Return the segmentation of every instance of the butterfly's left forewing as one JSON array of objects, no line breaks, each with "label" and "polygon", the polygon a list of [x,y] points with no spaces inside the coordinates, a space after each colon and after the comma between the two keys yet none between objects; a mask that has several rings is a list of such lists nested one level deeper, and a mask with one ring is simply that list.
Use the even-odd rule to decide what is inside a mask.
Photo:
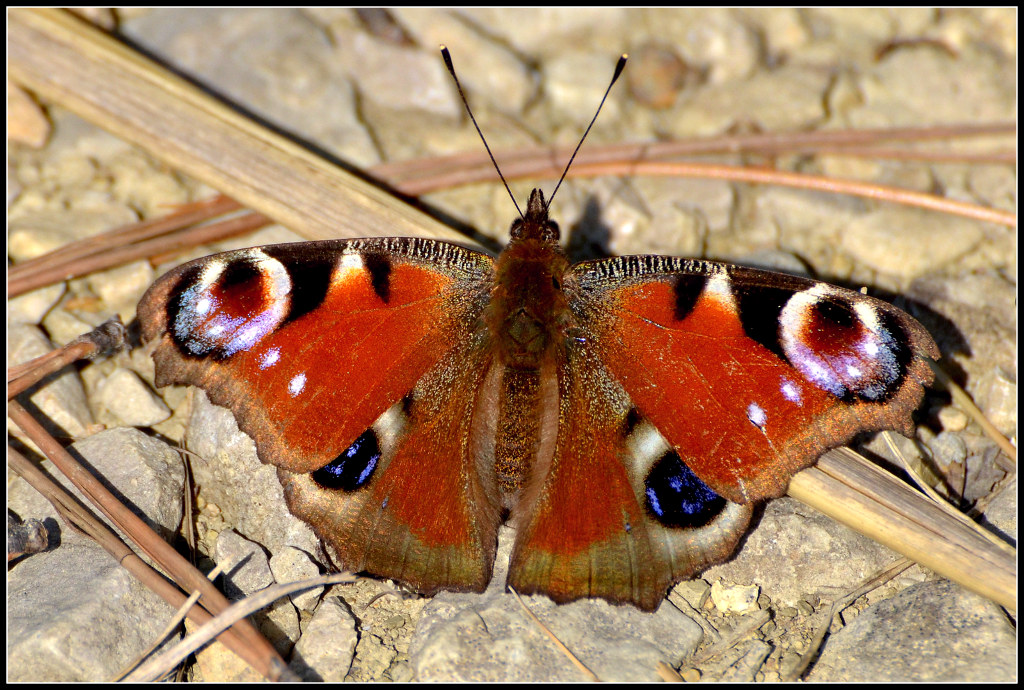
[{"label": "butterfly's left forewing", "polygon": [[742,503],[782,495],[793,473],[813,463],[824,451],[847,442],[858,432],[890,428],[909,434],[912,430],[911,416],[932,377],[926,358],[938,358],[938,351],[926,330],[904,312],[865,295],[808,279],[723,264],[656,256],[631,256],[575,265],[567,283],[576,315],[595,352],[641,412],[660,431],[695,474],[721,496]]}]

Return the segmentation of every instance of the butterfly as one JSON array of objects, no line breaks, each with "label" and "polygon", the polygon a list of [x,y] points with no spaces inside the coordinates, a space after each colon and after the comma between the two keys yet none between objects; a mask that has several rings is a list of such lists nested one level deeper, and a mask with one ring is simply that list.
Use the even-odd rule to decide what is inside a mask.
[{"label": "butterfly", "polygon": [[904,311],[866,295],[802,277],[707,261],[661,256],[624,256],[572,264],[559,245],[559,229],[540,190],[532,191],[525,213],[512,224],[510,241],[497,258],[453,243],[419,238],[377,238],[305,242],[243,249],[191,261],[162,276],[142,298],[138,311],[145,341],[155,341],[156,384],[194,384],[235,414],[240,428],[254,439],[261,461],[275,465],[289,508],[334,549],[341,567],[402,582],[425,595],[442,590],[483,591],[491,577],[499,525],[508,520],[517,529],[507,582],[521,593],[542,593],[561,603],[592,596],[653,611],[671,585],[729,557],[744,532],[756,502],[783,494],[792,475],[863,430],[894,429],[908,436],[938,351],[927,331]]}]

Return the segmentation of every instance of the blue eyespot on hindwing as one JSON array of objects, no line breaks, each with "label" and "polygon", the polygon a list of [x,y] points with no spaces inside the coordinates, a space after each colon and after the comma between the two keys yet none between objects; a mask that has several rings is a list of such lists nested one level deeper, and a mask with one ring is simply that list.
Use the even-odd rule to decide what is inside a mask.
[{"label": "blue eyespot on hindwing", "polygon": [[378,466],[382,455],[377,434],[371,427],[360,435],[352,445],[340,454],[331,462],[311,474],[312,479],[323,488],[340,490],[350,492],[361,488],[367,484]]}]

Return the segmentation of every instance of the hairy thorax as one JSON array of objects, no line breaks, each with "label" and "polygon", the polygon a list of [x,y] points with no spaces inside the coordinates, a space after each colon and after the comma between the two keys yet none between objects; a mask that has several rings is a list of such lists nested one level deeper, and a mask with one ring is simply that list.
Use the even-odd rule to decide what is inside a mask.
[{"label": "hairy thorax", "polygon": [[485,316],[486,321],[497,348],[497,354],[503,366],[524,370],[539,370],[547,359],[556,357],[572,319],[567,300],[562,288],[563,277],[569,266],[568,260],[555,245],[532,239],[519,242],[509,247],[498,262],[496,280]]}]

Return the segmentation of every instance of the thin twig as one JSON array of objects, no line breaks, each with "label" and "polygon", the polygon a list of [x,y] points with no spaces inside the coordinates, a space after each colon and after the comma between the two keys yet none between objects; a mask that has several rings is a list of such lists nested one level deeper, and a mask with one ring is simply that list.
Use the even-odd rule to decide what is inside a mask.
[{"label": "thin twig", "polygon": [[529,609],[516,590],[510,586],[509,589],[512,593],[526,614],[553,642],[556,646],[580,671],[586,675],[588,680],[598,682],[600,679],[560,641],[548,627],[542,623],[536,615]]},{"label": "thin twig", "polygon": [[[204,646],[219,635],[224,630],[286,595],[312,588],[355,581],[356,577],[349,573],[334,573],[294,582],[273,585],[251,595],[233,604],[221,613],[201,626],[192,634],[161,654],[135,669],[125,677],[125,681],[144,682],[152,682],[163,676],[168,670],[175,667],[190,654]],[[279,676],[288,672],[283,666],[277,670]]]},{"label": "thin twig", "polygon": [[[854,157],[869,158],[867,145],[890,140],[914,141],[943,140],[953,138],[1007,136],[1016,136],[1016,122],[999,122],[986,124],[967,123],[924,127],[905,127],[732,135],[674,141],[594,145],[581,152],[576,161],[581,164],[675,159],[684,157],[732,154],[761,155],[765,156],[828,153]],[[407,181],[457,170],[489,172],[488,158],[478,153],[464,153],[441,157],[433,157],[379,164],[370,169],[373,174],[397,186]],[[568,148],[537,147],[521,148],[497,151],[507,173],[515,167],[521,175],[528,174],[518,166],[533,165],[559,169],[551,160],[565,160],[572,150]],[[997,152],[983,162],[998,164],[1016,160],[1015,150]],[[906,148],[907,158],[912,159],[921,151]],[[950,153],[950,160],[959,162],[967,159],[956,158],[957,153]]]},{"label": "thin twig", "polygon": [[[168,622],[163,631],[156,636],[148,649],[139,655],[130,663],[115,677],[114,682],[118,682],[124,679],[132,670],[136,668],[148,657],[152,655],[154,651],[160,647],[167,638],[177,630],[188,616],[189,611],[199,599],[202,593],[196,588],[182,604]],[[223,564],[219,563],[207,574],[207,579],[213,583],[223,570]]]},{"label": "thin twig", "polygon": [[915,564],[909,559],[901,558],[879,573],[868,579],[854,590],[834,602],[825,620],[818,626],[806,651],[801,655],[798,663],[783,676],[784,682],[794,682],[803,676],[811,662],[815,658],[835,616],[858,598],[891,580]]},{"label": "thin twig", "polygon": [[113,353],[122,349],[125,343],[125,330],[119,318],[115,316],[92,331],[77,338],[67,345],[58,349],[12,368],[8,370],[8,396],[9,400],[30,388],[43,379],[75,361]]},{"label": "thin twig", "polygon": [[23,261],[10,267],[8,271],[8,280],[13,280],[53,266],[79,260],[85,257],[110,251],[111,246],[121,246],[153,238],[207,220],[212,217],[241,210],[241,204],[223,195],[218,195],[208,199],[181,205],[166,215],[117,228],[66,244],[46,254]]},{"label": "thin twig", "polygon": [[936,363],[930,363],[932,370],[935,374],[935,383],[947,389],[950,393],[955,404],[980,426],[987,436],[997,444],[1004,454],[1015,463],[1017,459],[1017,452],[1015,446],[994,426],[966,392],[948,376],[944,370]]},{"label": "thin twig", "polygon": [[[13,399],[8,404],[8,415],[91,503],[136,543],[140,550],[165,569],[186,589],[201,589],[205,596],[204,607],[215,613],[230,605],[224,595],[206,580],[205,576],[180,555],[137,515],[121,503],[107,487],[89,472],[57,442],[26,409]],[[267,678],[277,678],[277,667],[280,657],[266,639],[247,621],[239,621],[237,633],[246,643],[231,649]]]},{"label": "thin twig", "polygon": [[[8,447],[8,468],[27,482],[54,506],[58,514],[69,528],[92,539],[133,576],[172,606],[179,607],[186,598],[184,593],[137,555],[105,524],[71,494],[15,449]],[[258,670],[263,666],[258,649],[235,629],[225,631],[220,639],[227,647]],[[189,609],[188,617],[199,626],[214,616],[200,605]]]},{"label": "thin twig", "polygon": [[91,254],[54,264],[8,280],[8,295],[13,297],[43,286],[96,272],[184,247],[196,246],[252,231],[273,222],[261,214],[250,212],[219,222],[186,229],[172,234],[122,246],[113,247],[100,254]]},{"label": "thin twig", "polygon": [[[856,196],[912,206],[1012,227],[1017,227],[1016,213],[986,207],[912,190],[901,189],[852,180],[847,180],[776,170],[711,164],[644,161],[629,167],[630,174],[658,176],[692,177],[784,186],[816,191]],[[578,164],[573,172],[575,177],[591,177],[622,173],[622,164]]]},{"label": "thin twig", "polygon": [[737,627],[730,632],[724,633],[718,642],[710,646],[701,653],[690,660],[687,665],[698,666],[729,649],[748,637],[770,620],[770,613],[766,610],[758,610],[742,619]]}]

